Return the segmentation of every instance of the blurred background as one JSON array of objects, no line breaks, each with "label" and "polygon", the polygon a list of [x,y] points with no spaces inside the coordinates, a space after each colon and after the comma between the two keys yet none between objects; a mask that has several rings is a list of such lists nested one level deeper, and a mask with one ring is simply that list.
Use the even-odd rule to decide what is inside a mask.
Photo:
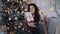
[{"label": "blurred background", "polygon": [[[43,11],[45,15],[43,15],[47,17],[47,22],[46,26],[47,28],[48,34],[60,34],[59,32],[60,30],[59,28],[60,24],[60,0],[0,0],[0,34],[23,34],[28,33],[27,34],[30,32],[26,32],[26,30],[24,26],[24,23],[23,23],[25,19],[24,16],[23,12],[24,14],[24,11],[28,11],[24,9],[28,8],[28,4],[33,3],[34,3],[38,6],[39,10],[41,10],[42,13]],[[44,18],[43,16],[42,18]],[[23,32],[24,32],[25,33],[23,33]]]}]

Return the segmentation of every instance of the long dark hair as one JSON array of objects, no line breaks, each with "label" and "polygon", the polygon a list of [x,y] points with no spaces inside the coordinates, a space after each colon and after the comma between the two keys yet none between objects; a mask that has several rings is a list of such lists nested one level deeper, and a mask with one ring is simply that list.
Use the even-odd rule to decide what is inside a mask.
[{"label": "long dark hair", "polygon": [[34,14],[35,16],[35,21],[38,22],[39,22],[40,18],[40,16],[38,12],[39,10],[37,6],[33,3],[32,3],[28,5],[28,11],[30,11],[30,6],[34,6],[35,10]]}]

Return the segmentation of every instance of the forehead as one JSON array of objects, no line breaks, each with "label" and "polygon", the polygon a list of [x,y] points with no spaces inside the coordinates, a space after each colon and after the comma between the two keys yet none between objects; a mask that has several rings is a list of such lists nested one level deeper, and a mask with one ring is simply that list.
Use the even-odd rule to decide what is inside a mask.
[{"label": "forehead", "polygon": [[32,5],[31,4],[30,8],[34,7],[33,8],[35,7]]}]

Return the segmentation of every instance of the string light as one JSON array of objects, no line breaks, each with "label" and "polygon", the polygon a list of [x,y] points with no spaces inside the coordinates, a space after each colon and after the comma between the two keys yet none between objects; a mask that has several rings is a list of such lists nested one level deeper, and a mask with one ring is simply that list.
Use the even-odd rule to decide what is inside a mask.
[{"label": "string light", "polygon": [[17,13],[19,14],[21,12],[18,11]]},{"label": "string light", "polygon": [[5,12],[8,12],[6,9]]},{"label": "string light", "polygon": [[17,27],[14,28],[17,29]]},{"label": "string light", "polygon": [[53,6],[51,9],[50,7],[50,11],[54,11],[54,10]]},{"label": "string light", "polygon": [[18,20],[18,17],[15,17],[15,20]]},{"label": "string light", "polygon": [[11,20],[11,18],[8,19]]}]

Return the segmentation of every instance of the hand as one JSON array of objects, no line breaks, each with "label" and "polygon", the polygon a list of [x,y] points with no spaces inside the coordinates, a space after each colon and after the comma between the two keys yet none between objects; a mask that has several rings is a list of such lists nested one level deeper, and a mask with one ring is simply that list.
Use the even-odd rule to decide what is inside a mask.
[{"label": "hand", "polygon": [[28,22],[28,26],[32,27],[36,27],[35,23],[31,23],[33,22],[29,23]]}]

